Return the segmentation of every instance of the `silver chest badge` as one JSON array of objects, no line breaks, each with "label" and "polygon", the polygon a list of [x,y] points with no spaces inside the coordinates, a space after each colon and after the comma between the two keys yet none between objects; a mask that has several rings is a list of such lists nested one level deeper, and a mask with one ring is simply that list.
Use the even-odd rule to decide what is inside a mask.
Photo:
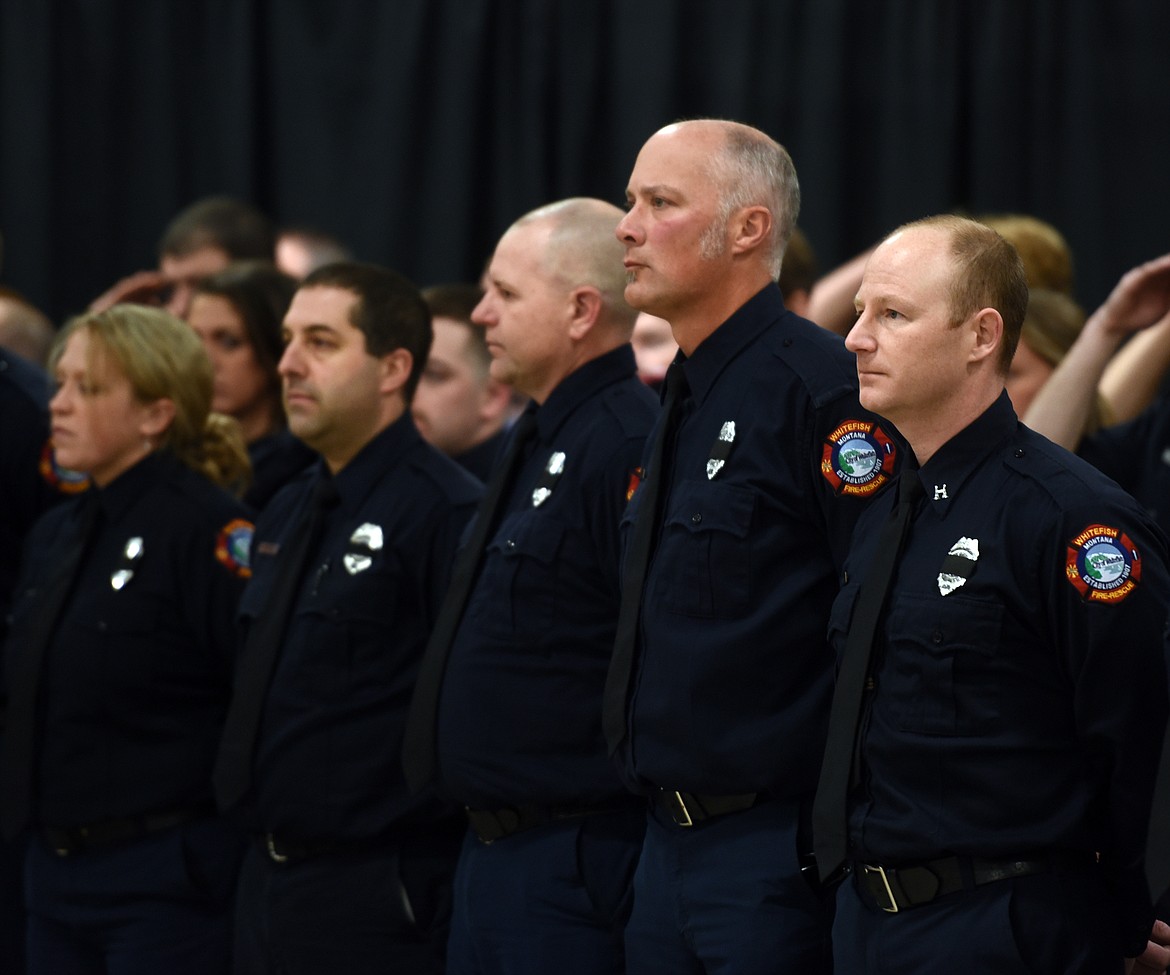
[{"label": "silver chest badge", "polygon": [[134,566],[141,558],[144,553],[144,546],[143,539],[137,535],[127,541],[123,549],[121,565],[111,576],[110,581],[111,587],[116,591],[120,591],[130,582],[134,575]]},{"label": "silver chest badge", "polygon": [[974,573],[979,556],[979,543],[977,539],[964,536],[954,543],[945,559],[937,580],[940,592],[943,596],[947,596],[965,584]]},{"label": "silver chest badge", "polygon": [[551,496],[553,487],[564,471],[566,456],[564,452],[556,451],[550,456],[540,480],[532,495],[532,507],[539,507]]},{"label": "silver chest badge", "polygon": [[706,469],[708,480],[713,479],[723,467],[729,454],[736,435],[736,425],[734,421],[726,421],[722,425],[717,438],[711,449],[711,455],[707,462]]},{"label": "silver chest badge", "polygon": [[382,549],[384,544],[384,535],[381,526],[366,522],[359,526],[353,533],[349,541],[349,546],[343,557],[343,564],[349,575],[355,575],[369,568],[372,564],[374,554]]}]

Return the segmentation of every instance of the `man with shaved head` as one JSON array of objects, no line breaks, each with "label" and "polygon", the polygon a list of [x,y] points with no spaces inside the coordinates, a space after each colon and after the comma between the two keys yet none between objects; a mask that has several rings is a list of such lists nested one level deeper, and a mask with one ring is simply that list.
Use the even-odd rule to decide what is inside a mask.
[{"label": "man with shaved head", "polygon": [[613,236],[622,211],[599,200],[570,198],[521,217],[499,240],[487,274],[486,292],[471,318],[485,330],[493,377],[532,398],[511,434],[456,568],[439,627],[428,648],[408,727],[403,761],[416,784],[432,776],[443,793],[467,807],[470,826],[458,868],[448,966],[450,975],[602,974],[623,972],[623,931],[645,819],[644,806],[626,791],[606,753],[600,720],[603,691],[619,604],[619,523],[656,410],[655,398],[638,379],[629,340],[636,314],[623,299],[622,249]]},{"label": "man with shaved head", "polygon": [[747,975],[827,973],[830,908],[812,867],[811,808],[825,738],[834,664],[826,639],[830,608],[855,519],[894,473],[897,452],[892,438],[858,403],[854,362],[840,340],[786,309],[776,282],[799,209],[799,188],[792,161],[785,149],[759,130],[738,123],[697,119],[669,126],[651,137],[639,153],[627,190],[628,212],[616,229],[625,250],[626,298],[633,307],[668,320],[681,350],[666,376],[663,417],[648,441],[644,478],[630,506],[625,542],[622,617],[605,698],[604,728],[629,784],[651,800],[627,941],[628,972]]}]

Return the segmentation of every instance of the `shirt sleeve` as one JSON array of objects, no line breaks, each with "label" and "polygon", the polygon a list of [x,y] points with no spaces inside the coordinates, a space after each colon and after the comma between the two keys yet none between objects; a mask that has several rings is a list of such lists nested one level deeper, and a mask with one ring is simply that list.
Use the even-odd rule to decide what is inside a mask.
[{"label": "shirt sleeve", "polygon": [[1168,589],[1165,552],[1159,534],[1131,508],[1104,502],[1065,513],[1061,537],[1050,541],[1049,623],[1073,687],[1074,717],[1077,739],[1095,795],[1101,797],[1100,866],[1111,895],[1109,899],[1120,953],[1129,958],[1142,952],[1154,919],[1144,865],[1149,812],[1168,710],[1165,630]]}]

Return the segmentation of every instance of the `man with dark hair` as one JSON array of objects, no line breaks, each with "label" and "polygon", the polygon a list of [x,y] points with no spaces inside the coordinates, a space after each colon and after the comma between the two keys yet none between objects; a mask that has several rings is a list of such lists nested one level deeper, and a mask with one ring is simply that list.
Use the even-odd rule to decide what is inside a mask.
[{"label": "man with dark hair", "polygon": [[1154,778],[1167,719],[1167,674],[1163,637],[1170,594],[1164,538],[1132,498],[1087,464],[1019,423],[1003,385],[1029,299],[1023,266],[1014,248],[991,228],[967,219],[945,215],[903,226],[884,240],[869,258],[855,301],[857,320],[845,342],[856,355],[862,404],[898,426],[917,462],[860,520],[831,617],[830,633],[840,664],[814,818],[816,857],[823,876],[842,876],[833,935],[834,961],[840,971],[886,973],[1001,972],[1118,973],[1146,950],[1154,918],[1143,863]]},{"label": "man with dark hair", "polygon": [[451,555],[481,489],[471,476],[420,439],[407,408],[430,344],[429,312],[414,286],[394,272],[368,265],[334,264],[314,272],[298,289],[283,322],[285,349],[279,365],[289,428],[323,459],[272,499],[258,523],[252,555],[253,576],[240,604],[244,641],[215,777],[218,799],[226,809],[239,803],[257,838],[243,867],[239,892],[236,955],[237,971],[297,973],[442,972],[451,883],[462,823],[428,793],[412,797],[406,789],[399,757],[405,714],[417,667],[446,585]]},{"label": "man with dark hair", "polygon": [[800,205],[794,164],[783,147],[759,130],[733,122],[696,120],[669,126],[650,138],[639,153],[627,190],[628,211],[616,231],[625,248],[626,298],[634,307],[669,321],[681,351],[664,379],[664,412],[646,450],[645,473],[625,519],[622,614],[605,699],[605,731],[631,787],[649,796],[651,808],[626,940],[628,971],[640,975],[717,971],[748,975],[827,973],[830,912],[812,873],[810,814],[832,685],[832,660],[824,636],[854,521],[895,470],[895,443],[857,401],[854,366],[841,341],[788,310],[776,283]]},{"label": "man with dark hair", "polygon": [[90,310],[97,313],[119,302],[133,302],[163,306],[178,317],[186,318],[197,282],[239,260],[274,260],[276,238],[273,225],[267,216],[251,205],[228,197],[217,196],[199,200],[177,214],[167,226],[159,243],[159,267],[157,271],[140,271],[121,280],[91,303]]},{"label": "man with dark hair", "polygon": [[468,284],[449,284],[424,289],[423,296],[432,313],[433,342],[412,406],[413,415],[423,437],[483,481],[487,481],[500,447],[512,400],[511,389],[490,376],[491,358],[483,329],[471,321],[471,314],[484,294],[477,286]]}]

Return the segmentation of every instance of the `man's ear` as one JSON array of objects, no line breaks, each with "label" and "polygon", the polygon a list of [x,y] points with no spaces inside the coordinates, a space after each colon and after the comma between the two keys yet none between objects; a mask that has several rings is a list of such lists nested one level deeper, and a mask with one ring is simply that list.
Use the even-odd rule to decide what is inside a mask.
[{"label": "man's ear", "polygon": [[571,290],[569,297],[571,303],[570,316],[570,337],[576,341],[580,341],[591,331],[602,311],[603,301],[599,290],[592,286],[583,285]]},{"label": "man's ear", "polygon": [[413,365],[413,356],[406,348],[396,348],[380,358],[381,379],[379,389],[384,394],[391,394],[401,390],[406,384],[410,376]]},{"label": "man's ear", "polygon": [[995,309],[989,307],[981,310],[971,319],[968,326],[971,330],[971,339],[970,362],[980,361],[990,356],[998,356],[1003,343],[1004,325],[1001,314]]},{"label": "man's ear", "polygon": [[755,250],[764,245],[770,236],[773,224],[772,213],[764,206],[750,206],[742,208],[733,215],[730,228],[732,254],[744,254]]}]

